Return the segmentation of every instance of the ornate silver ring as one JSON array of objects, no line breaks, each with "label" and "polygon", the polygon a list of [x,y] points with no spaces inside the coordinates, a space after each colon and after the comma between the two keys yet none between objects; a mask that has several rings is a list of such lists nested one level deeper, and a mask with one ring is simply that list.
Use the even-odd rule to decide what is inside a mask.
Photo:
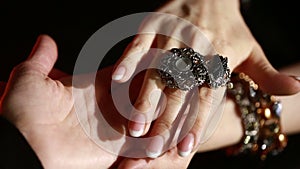
[{"label": "ornate silver ring", "polygon": [[212,88],[217,88],[226,85],[230,79],[230,70],[227,65],[228,61],[227,58],[217,54],[210,57],[206,57],[195,51],[191,48],[173,48],[168,52],[161,58],[159,67],[158,72],[164,84],[168,87],[173,88],[177,88],[183,90],[190,90],[194,88],[194,87],[198,87],[206,83]]}]

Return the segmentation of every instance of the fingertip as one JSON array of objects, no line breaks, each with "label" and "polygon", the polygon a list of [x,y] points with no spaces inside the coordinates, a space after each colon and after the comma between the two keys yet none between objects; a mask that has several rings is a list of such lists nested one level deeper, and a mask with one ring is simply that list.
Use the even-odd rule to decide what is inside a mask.
[{"label": "fingertip", "polygon": [[[287,75],[282,74],[280,75],[286,76],[283,78],[287,79],[286,83],[290,86],[286,88],[290,90],[286,93],[288,94],[295,94],[299,92],[300,92],[300,78],[299,76],[295,77],[297,76],[292,77]],[[284,92],[283,94],[285,94]]]},{"label": "fingertip", "polygon": [[[260,89],[269,94],[276,95],[289,95],[294,94],[300,91],[300,84],[298,80],[293,77],[291,77],[286,74],[282,73],[278,71],[265,59],[263,59],[259,58],[258,61],[253,61],[253,58],[247,60],[235,69],[238,72],[242,72],[250,76],[250,77],[254,82],[258,84]],[[257,67],[252,65],[257,64]]]},{"label": "fingertip", "polygon": [[155,158],[159,157],[162,153],[164,144],[164,140],[162,136],[156,135],[158,136],[153,137],[150,143],[146,149],[146,153],[147,157],[151,158]]},{"label": "fingertip", "polygon": [[127,80],[123,78],[125,78],[126,68],[125,66],[119,65],[114,71],[112,75],[112,80],[116,81],[117,82],[123,82]]},{"label": "fingertip", "polygon": [[191,151],[187,151],[183,152],[184,151],[178,151],[178,155],[182,157],[188,157],[186,156],[190,155]]},{"label": "fingertip", "polygon": [[[36,57],[37,54],[41,54],[41,49],[46,50],[52,54],[50,55],[56,59],[57,55],[57,46],[53,38],[46,34],[42,34],[40,35],[39,35],[30,54],[28,58],[29,59],[33,59],[31,58]],[[41,48],[42,47],[44,48]]]},{"label": "fingertip", "polygon": [[31,53],[27,59],[29,61],[35,64],[40,65],[41,65],[40,71],[45,74],[47,74],[50,72],[54,65],[57,59],[57,47],[55,42],[49,35],[43,34],[38,37],[34,46],[31,52]]},{"label": "fingertip", "polygon": [[135,113],[129,122],[128,126],[129,130],[129,134],[134,137],[139,137],[143,135],[144,133],[145,124],[146,120],[144,115],[139,113],[136,114]]},{"label": "fingertip", "polygon": [[194,134],[190,133],[186,135],[183,139],[178,145],[177,148],[178,146],[178,153],[181,157],[185,157],[189,155],[192,151],[194,147],[194,140],[195,142]]},{"label": "fingertip", "polygon": [[135,130],[129,129],[129,132],[132,137],[139,137],[143,135],[143,130]]},{"label": "fingertip", "polygon": [[144,57],[148,53],[155,35],[147,35],[141,34],[143,35],[137,35],[131,43],[129,43],[122,55],[117,67],[116,68],[113,72],[112,76],[112,80],[117,81],[115,82],[123,83],[129,80],[133,74],[135,70],[139,64],[145,65],[149,64],[145,62],[146,61],[141,62]]},{"label": "fingertip", "polygon": [[300,84],[300,76],[289,76],[291,77],[298,81]]},{"label": "fingertip", "polygon": [[161,152],[155,152],[147,150],[146,151],[147,157],[154,159],[159,157],[161,154]]}]

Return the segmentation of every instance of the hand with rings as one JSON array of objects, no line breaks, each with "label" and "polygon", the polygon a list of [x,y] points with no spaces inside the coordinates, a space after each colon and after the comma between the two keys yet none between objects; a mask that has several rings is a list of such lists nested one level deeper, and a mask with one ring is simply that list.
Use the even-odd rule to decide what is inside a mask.
[{"label": "hand with rings", "polygon": [[[220,108],[225,90],[222,85],[226,84],[226,77],[231,73],[227,70],[244,72],[253,78],[265,92],[280,95],[297,93],[300,89],[297,80],[276,71],[269,62],[260,46],[251,33],[240,12],[239,1],[235,0],[225,1],[188,0],[186,1],[181,0],[177,1],[170,1],[149,15],[143,22],[136,36],[126,49],[123,55],[116,65],[111,78],[115,81],[121,83],[128,81],[133,75],[139,65],[149,68],[146,73],[140,93],[134,104],[134,109],[128,125],[131,136],[138,137],[147,135],[154,138],[152,143],[147,148],[149,157],[155,158],[161,155],[164,151],[176,144],[180,156],[186,156],[191,152],[195,152],[201,141],[207,137],[204,133],[208,129],[210,117]],[[182,49],[192,49],[192,54],[187,54]],[[198,59],[199,63],[198,68],[193,62]],[[150,125],[153,125],[149,134]],[[175,75],[173,70],[178,71]]]}]

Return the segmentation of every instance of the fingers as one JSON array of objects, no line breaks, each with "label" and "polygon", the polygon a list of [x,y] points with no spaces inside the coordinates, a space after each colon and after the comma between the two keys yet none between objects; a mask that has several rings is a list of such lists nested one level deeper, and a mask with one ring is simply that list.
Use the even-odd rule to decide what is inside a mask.
[{"label": "fingers", "polygon": [[132,41],[124,52],[123,56],[122,56],[120,61],[117,65],[112,75],[112,79],[118,82],[125,82],[130,79],[130,78],[133,74],[138,64],[142,59],[143,57],[149,50],[155,37],[155,34],[139,34],[134,38],[133,43]]},{"label": "fingers", "polygon": [[[165,35],[169,37],[175,37],[178,39],[183,39],[181,35],[181,28],[187,23],[184,23],[176,17],[172,17],[161,14],[151,14],[144,22],[141,26],[139,33],[134,39],[132,43],[130,43],[117,65],[112,75],[112,79],[118,82],[122,83],[127,81],[133,74],[138,64],[143,58],[143,57],[149,50],[153,45],[160,47],[160,49],[165,49],[169,50],[169,48],[163,48],[166,42],[165,40],[159,41],[155,41],[159,35]],[[161,43],[163,44],[155,44],[155,42]]]},{"label": "fingers", "polygon": [[179,158],[177,152],[176,148],[174,148],[170,150],[163,155],[155,159],[147,159],[149,158],[137,159],[127,158],[123,159],[118,167],[118,169],[136,169],[147,168],[156,169],[158,168],[167,169],[171,168],[178,169],[188,168],[189,165],[192,158],[193,158],[194,154],[190,154],[188,157],[184,158]]},{"label": "fingers", "polygon": [[183,139],[179,142],[177,146],[178,150],[178,154],[183,157],[185,157],[189,155],[200,143],[201,139],[201,135],[203,135],[205,125],[207,122],[211,108],[213,100],[213,91],[210,89],[206,87],[201,87],[199,90],[199,95],[195,95],[191,101],[191,108],[180,135],[184,135]]},{"label": "fingers", "polygon": [[[165,106],[161,103],[158,102],[161,100],[162,95],[161,94],[164,89],[165,85],[162,82],[156,70],[157,69],[148,69],[139,96],[134,106],[135,107],[137,111],[135,111],[130,121],[128,126],[131,136],[138,137],[142,135],[146,134],[150,127],[151,123],[150,123],[158,112],[161,111],[162,107],[164,107]],[[163,41],[168,40],[168,42],[160,45],[164,45],[164,48],[175,47],[181,46],[182,45],[178,42],[179,41],[166,39]],[[154,58],[152,62],[152,64],[156,64],[155,62],[160,59],[158,58]],[[159,36],[160,38],[164,38],[157,41],[162,42],[165,37]],[[160,54],[157,54],[156,57],[160,57]],[[176,114],[175,112],[172,114]]]},{"label": "fingers", "polygon": [[[143,135],[147,132],[150,127],[150,124],[156,113],[157,115],[161,108],[162,106],[163,107],[162,103],[159,103],[161,96],[162,98],[162,93],[164,86],[158,78],[158,75],[155,70],[151,69],[147,71],[139,96],[136,100],[134,107],[135,107],[135,111],[132,113],[132,117],[128,125],[129,131],[131,136],[138,137],[142,136]],[[161,107],[157,107],[158,103]]]},{"label": "fingers", "polygon": [[296,63],[295,63],[284,67],[279,70],[279,72],[286,74],[298,81],[300,84],[300,62]]},{"label": "fingers", "polygon": [[116,65],[113,72],[112,76],[112,80],[122,83],[128,81],[133,74],[138,64],[143,58],[144,55],[148,52],[151,47],[156,36],[156,31],[159,25],[160,25],[158,20],[160,20],[155,17],[156,16],[150,15],[145,18],[139,29],[139,34],[137,34],[132,42],[128,45],[121,58]]},{"label": "fingers", "polygon": [[[189,96],[185,91],[174,89],[167,89],[166,88],[165,93],[167,100],[165,111],[162,114],[155,122],[151,130],[151,132],[150,136],[152,136],[153,137],[151,141],[146,150],[146,153],[148,157],[153,158],[157,158],[164,151],[163,148],[169,148],[173,145],[170,144],[172,141],[173,136],[176,135],[177,130],[180,122],[182,118],[188,109],[187,105],[189,100]],[[166,145],[167,147],[164,146]]]},{"label": "fingers", "polygon": [[52,69],[56,61],[57,57],[57,47],[55,42],[52,38],[47,35],[40,35],[37,40],[34,46],[30,55],[27,60],[28,61],[31,63],[32,63],[30,68],[35,69],[33,70],[38,71],[43,74],[48,75],[49,73]]},{"label": "fingers", "polygon": [[247,74],[259,85],[262,90],[268,93],[276,95],[287,95],[294,94],[300,91],[300,83],[296,79],[284,74],[280,73],[275,69],[274,69],[265,56],[262,50],[259,46],[256,46],[253,50],[249,58],[236,68],[237,71],[246,73]]}]

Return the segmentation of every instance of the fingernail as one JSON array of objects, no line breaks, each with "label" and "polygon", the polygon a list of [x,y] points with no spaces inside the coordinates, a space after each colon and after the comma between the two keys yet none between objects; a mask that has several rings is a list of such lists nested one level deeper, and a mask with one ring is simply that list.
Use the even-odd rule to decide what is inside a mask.
[{"label": "fingernail", "polygon": [[185,157],[189,155],[191,152],[193,148],[194,144],[194,135],[191,133],[190,133],[179,143],[178,148],[178,153],[181,157]]},{"label": "fingernail", "polygon": [[125,73],[126,70],[124,66],[118,66],[116,70],[114,72],[112,76],[112,79],[115,80],[120,80],[124,77]]},{"label": "fingernail", "polygon": [[289,76],[292,77],[296,80],[300,82],[300,76]]},{"label": "fingernail", "polygon": [[134,114],[129,123],[129,132],[131,136],[135,137],[139,137],[143,134],[146,120],[144,115],[142,114]]},{"label": "fingernail", "polygon": [[156,136],[154,137],[153,137],[149,145],[146,150],[146,153],[149,158],[156,158],[161,155],[163,147],[164,141],[162,136]]},{"label": "fingernail", "polygon": [[153,120],[160,116],[161,114],[161,106],[159,105],[156,109],[154,115]]}]

